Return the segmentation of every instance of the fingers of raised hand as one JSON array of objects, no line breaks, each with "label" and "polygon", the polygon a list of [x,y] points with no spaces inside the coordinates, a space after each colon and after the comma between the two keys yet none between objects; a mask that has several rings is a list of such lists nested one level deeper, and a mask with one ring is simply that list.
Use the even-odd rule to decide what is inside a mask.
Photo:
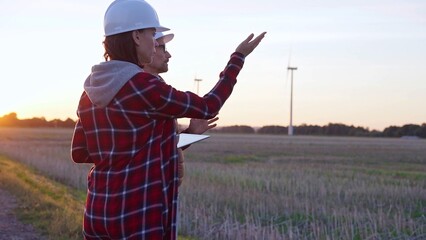
[{"label": "fingers of raised hand", "polygon": [[264,32],[258,36],[254,39],[253,40],[254,34],[250,34],[237,48],[236,51],[241,53],[246,56],[250,54],[258,45],[260,42],[264,37],[266,33],[267,32]]},{"label": "fingers of raised hand", "polygon": [[252,32],[244,41],[244,42],[248,43],[253,39],[254,35]]},{"label": "fingers of raised hand", "polygon": [[256,38],[251,42],[257,46],[265,36],[266,32],[263,32],[263,33],[256,37]]}]

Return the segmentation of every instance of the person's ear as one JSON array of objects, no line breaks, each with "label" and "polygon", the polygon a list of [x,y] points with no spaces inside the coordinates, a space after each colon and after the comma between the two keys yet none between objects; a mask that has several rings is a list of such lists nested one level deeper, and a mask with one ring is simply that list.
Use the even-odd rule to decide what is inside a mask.
[{"label": "person's ear", "polygon": [[136,30],[134,31],[132,31],[132,37],[134,42],[136,46],[139,46],[140,44],[140,32]]}]

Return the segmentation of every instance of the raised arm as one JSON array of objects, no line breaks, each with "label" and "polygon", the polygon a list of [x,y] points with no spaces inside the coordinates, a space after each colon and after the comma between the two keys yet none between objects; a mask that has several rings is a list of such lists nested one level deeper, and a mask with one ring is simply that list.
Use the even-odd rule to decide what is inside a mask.
[{"label": "raised arm", "polygon": [[[131,86],[127,89],[131,92],[119,92],[119,101],[121,106],[124,106],[126,102],[138,102],[139,104],[130,106],[126,104],[122,111],[129,111],[133,114],[138,113],[150,118],[154,118],[158,119],[165,118],[178,118],[183,117],[203,119],[210,119],[216,116],[225,102],[230,96],[237,81],[237,77],[244,64],[245,59],[258,45],[265,35],[265,32],[253,39],[254,35],[252,34],[239,44],[225,68],[221,73],[219,80],[215,86],[205,96],[201,97],[191,92],[185,92],[179,91],[155,77],[146,73],[138,73],[130,82]],[[139,98],[139,101],[127,101],[134,97]]]}]

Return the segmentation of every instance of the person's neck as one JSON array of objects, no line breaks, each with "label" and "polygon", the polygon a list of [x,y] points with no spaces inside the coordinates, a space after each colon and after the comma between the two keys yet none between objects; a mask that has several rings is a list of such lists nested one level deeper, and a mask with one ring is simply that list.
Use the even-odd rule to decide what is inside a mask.
[{"label": "person's neck", "polygon": [[159,76],[159,73],[155,71],[154,71],[151,69],[147,67],[146,68],[145,66],[144,71],[151,74],[155,76]]}]

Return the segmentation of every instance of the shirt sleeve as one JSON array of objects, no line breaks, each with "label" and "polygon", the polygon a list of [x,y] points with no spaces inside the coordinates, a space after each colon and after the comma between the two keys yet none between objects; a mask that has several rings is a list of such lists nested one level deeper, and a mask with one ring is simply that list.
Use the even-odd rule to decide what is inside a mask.
[{"label": "shirt sleeve", "polygon": [[72,160],[76,163],[93,163],[92,159],[91,159],[87,150],[86,144],[86,140],[84,130],[82,125],[80,119],[78,119],[75,127],[73,136],[72,141],[71,152],[71,156]]},{"label": "shirt sleeve", "polygon": [[133,81],[129,81],[130,86],[135,95],[141,99],[138,101],[127,101],[131,106],[127,105],[125,99],[130,99],[129,94],[124,93],[125,98],[121,104],[126,105],[125,109],[133,109],[130,111],[142,111],[147,117],[154,118],[177,118],[182,117],[208,119],[217,115],[220,109],[231,94],[234,86],[237,82],[236,78],[243,66],[244,60],[244,56],[237,52],[232,54],[230,59],[224,70],[220,74],[220,79],[212,90],[204,96],[200,97],[192,92],[183,92],[177,90],[156,78],[151,77],[149,80],[145,77],[149,74],[141,73],[134,77]]}]

